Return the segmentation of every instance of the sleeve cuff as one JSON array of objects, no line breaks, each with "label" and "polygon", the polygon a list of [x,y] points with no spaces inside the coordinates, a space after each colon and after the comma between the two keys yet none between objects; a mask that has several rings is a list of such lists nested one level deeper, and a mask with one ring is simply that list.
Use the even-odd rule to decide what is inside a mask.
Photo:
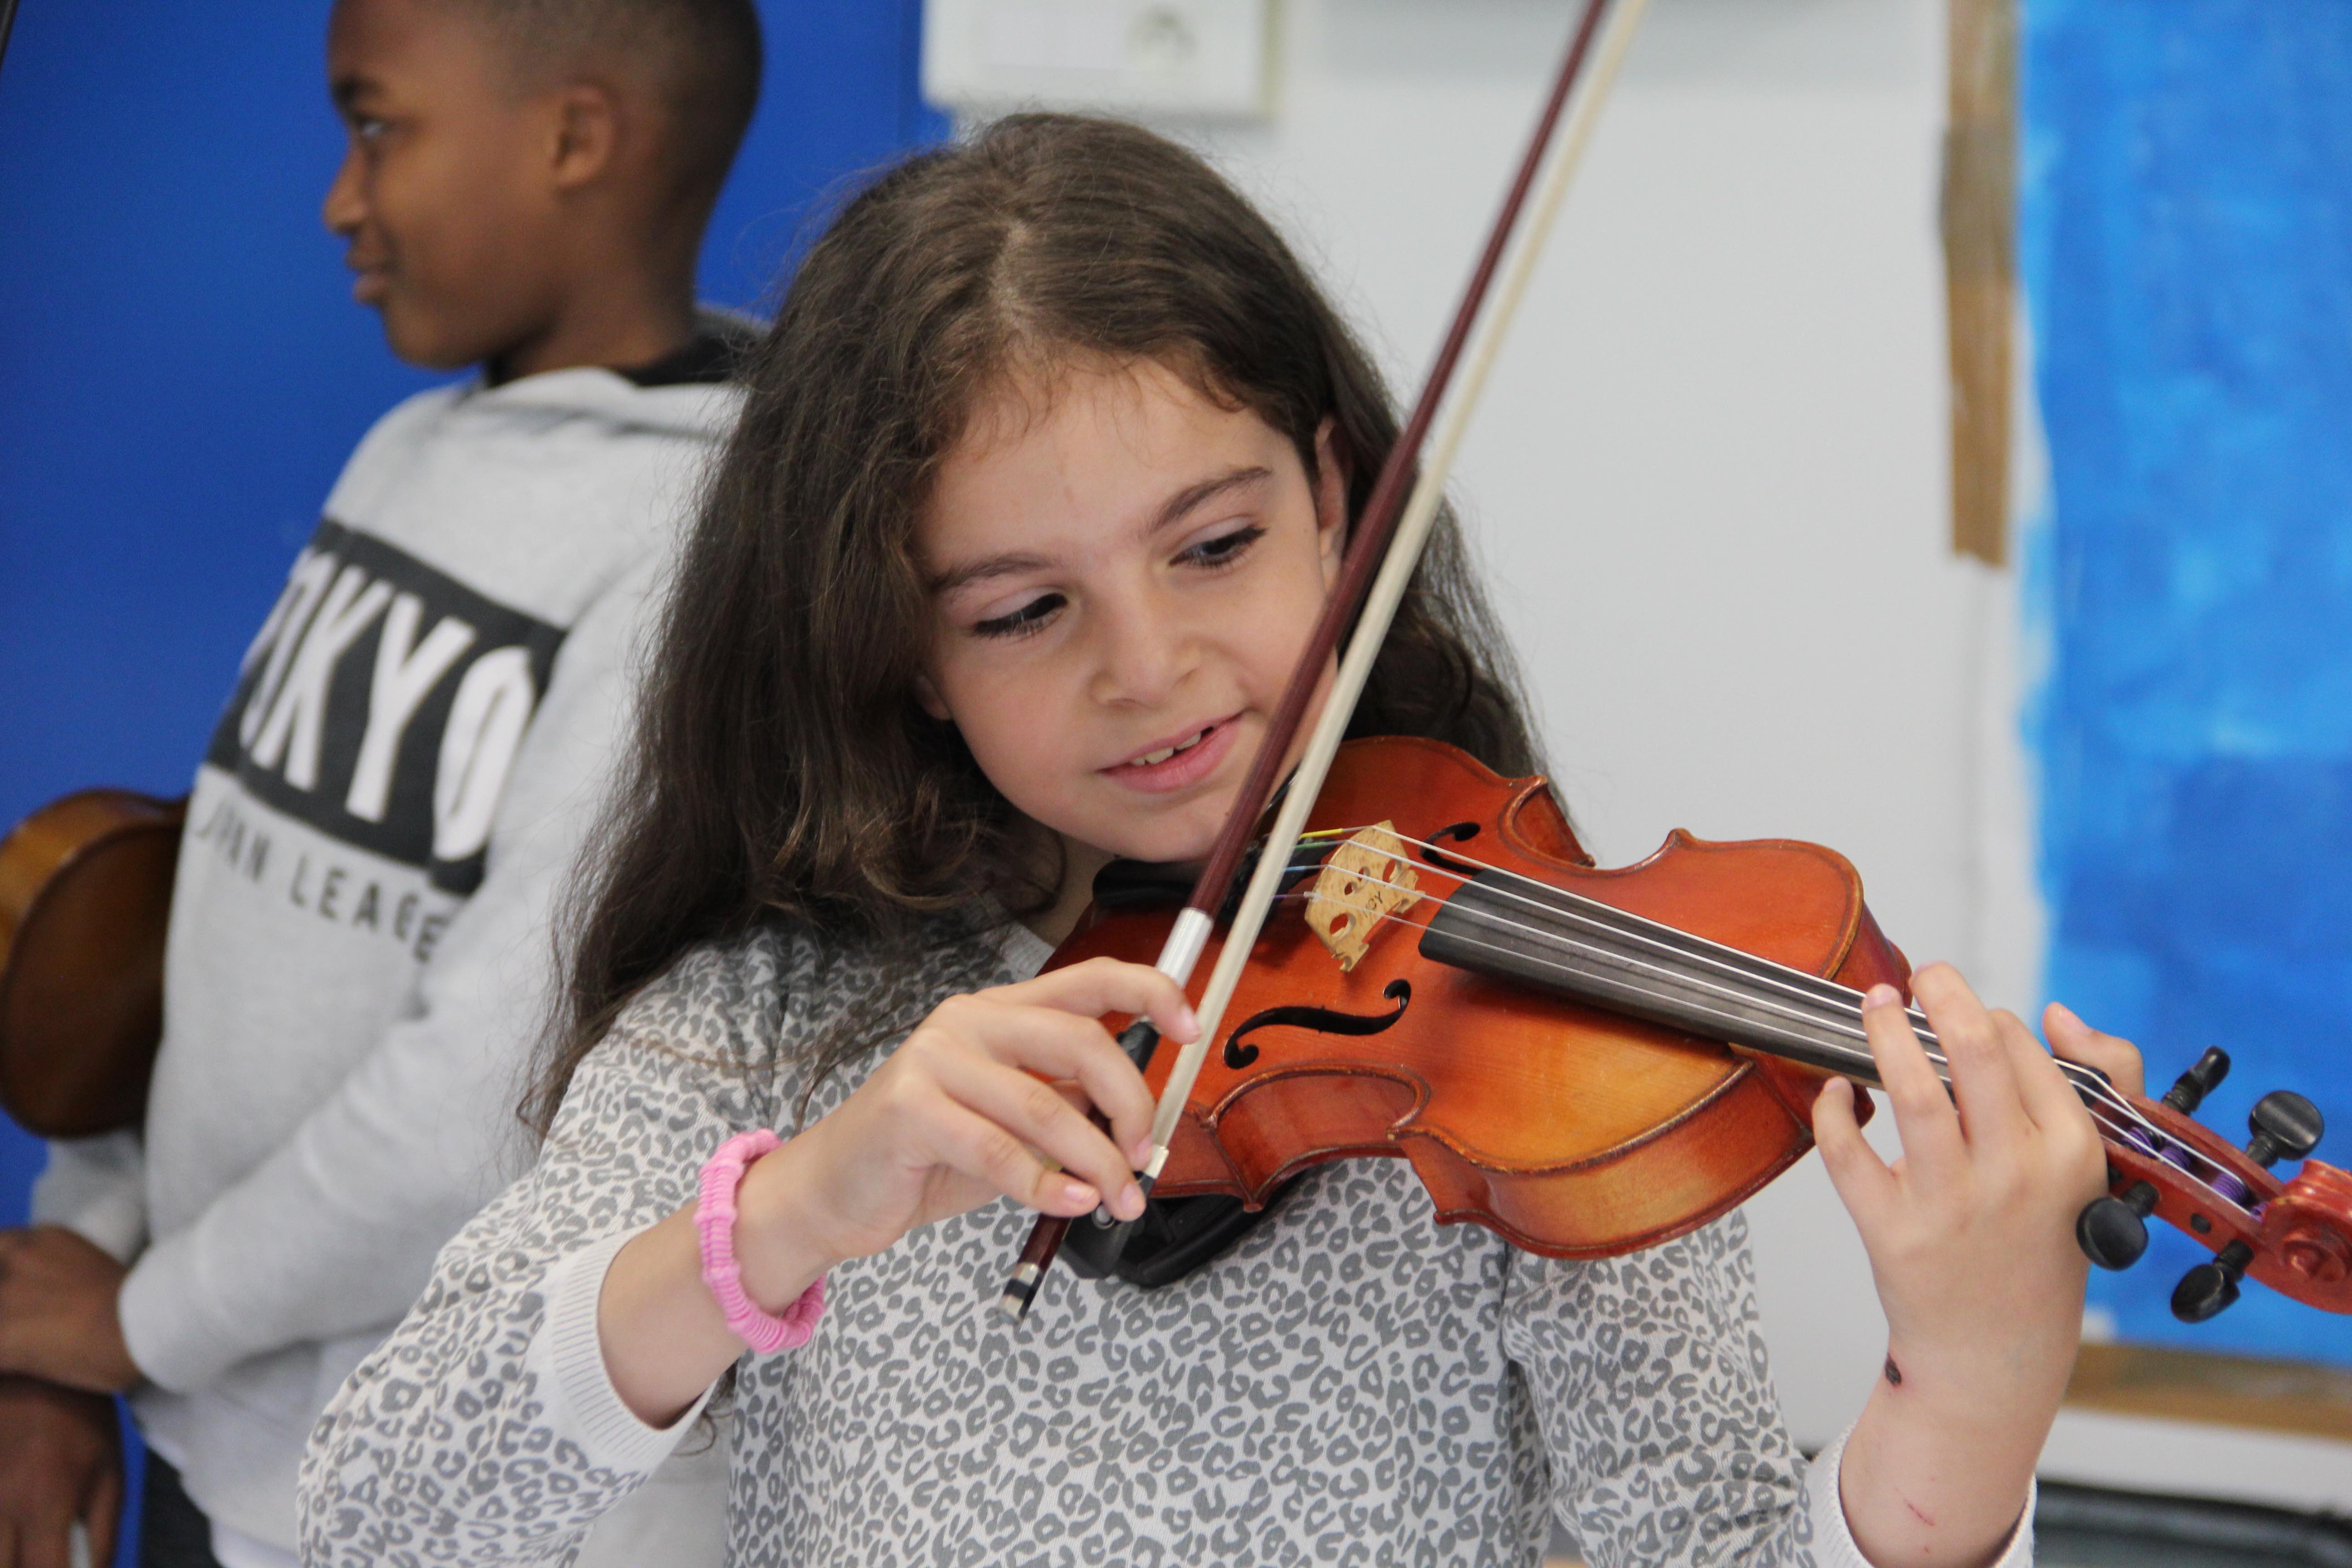
[{"label": "sleeve cuff", "polygon": [[596,1319],[603,1283],[613,1259],[636,1233],[613,1236],[564,1257],[550,1268],[543,1285],[547,1304],[544,1323],[526,1354],[526,1363],[549,1406],[549,1421],[555,1430],[574,1435],[592,1464],[618,1471],[649,1475],[671,1453],[708,1404],[713,1391],[708,1387],[682,1415],[666,1427],[651,1427],[630,1410],[613,1385],[603,1354]]},{"label": "sleeve cuff", "polygon": [[200,1308],[193,1275],[190,1233],[184,1233],[159,1246],[150,1247],[126,1277],[118,1298],[118,1312],[130,1357],[145,1378],[169,1392],[189,1394],[208,1385],[228,1369],[241,1354]]},{"label": "sleeve cuff", "polygon": [[[1816,1568],[1877,1568],[1862,1552],[1853,1538],[1842,1504],[1840,1482],[1843,1452],[1852,1433],[1851,1426],[1812,1461],[1807,1470],[1808,1505],[1812,1523],[1813,1558]],[[1991,1568],[2033,1568],[2033,1521],[2039,1484],[2030,1482],[2028,1496],[2019,1520],[2001,1552],[1993,1561]]]},{"label": "sleeve cuff", "polygon": [[88,1139],[51,1142],[47,1162],[33,1188],[30,1218],[33,1223],[57,1226],[72,1230],[125,1265],[139,1253],[146,1238],[142,1152],[137,1132],[128,1131]]}]

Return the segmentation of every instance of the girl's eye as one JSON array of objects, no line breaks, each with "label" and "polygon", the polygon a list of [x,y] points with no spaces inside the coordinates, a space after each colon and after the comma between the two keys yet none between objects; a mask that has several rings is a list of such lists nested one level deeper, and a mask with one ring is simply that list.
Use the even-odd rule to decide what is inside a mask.
[{"label": "girl's eye", "polygon": [[363,115],[353,116],[351,121],[351,131],[353,140],[363,146],[371,146],[382,140],[389,129],[389,122],[382,118]]},{"label": "girl's eye", "polygon": [[989,637],[1016,637],[1031,634],[1040,629],[1066,602],[1064,595],[1053,593],[1040,595],[1010,614],[981,621],[973,628],[977,635]]},{"label": "girl's eye", "polygon": [[1179,562],[1214,568],[1230,564],[1242,557],[1266,532],[1263,525],[1250,524],[1214,536],[1189,547],[1178,555]]}]

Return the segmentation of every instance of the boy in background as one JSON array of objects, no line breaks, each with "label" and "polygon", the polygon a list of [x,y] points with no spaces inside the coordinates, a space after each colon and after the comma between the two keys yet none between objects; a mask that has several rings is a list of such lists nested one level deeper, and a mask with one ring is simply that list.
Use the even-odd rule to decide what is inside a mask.
[{"label": "boy in background", "polygon": [[337,0],[329,28],[330,82],[351,142],[323,209],[396,353],[416,365],[483,373],[396,406],[361,442],[250,651],[195,781],[180,858],[166,961],[166,1019],[144,1134],[56,1147],[28,1226],[0,1237],[0,1559],[62,1566],[77,1517],[104,1556],[120,1486],[110,1394],[126,1390],[151,1450],[142,1563],[284,1568],[294,1560],[296,1468],[325,1399],[414,1300],[440,1247],[520,1166],[512,1108],[550,981],[550,929],[626,731],[634,644],[704,460],[737,411],[724,377],[749,333],[696,309],[692,284],[701,235],[757,99],[761,44],[751,0]]}]

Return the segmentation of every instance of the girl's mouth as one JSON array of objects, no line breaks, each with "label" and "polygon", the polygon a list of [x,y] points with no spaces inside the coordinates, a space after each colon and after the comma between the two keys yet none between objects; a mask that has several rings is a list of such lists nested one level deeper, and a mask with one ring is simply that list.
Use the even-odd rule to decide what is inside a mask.
[{"label": "girl's mouth", "polygon": [[1230,749],[1236,727],[1229,717],[1135,755],[1101,772],[1119,783],[1148,793],[1165,793],[1185,788],[1213,772]]}]

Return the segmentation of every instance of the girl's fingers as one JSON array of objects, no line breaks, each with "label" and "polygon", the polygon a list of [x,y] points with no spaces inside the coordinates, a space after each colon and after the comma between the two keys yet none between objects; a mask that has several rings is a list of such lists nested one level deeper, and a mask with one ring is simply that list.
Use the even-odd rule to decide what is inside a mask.
[{"label": "girl's fingers", "polygon": [[1063,1171],[1051,1167],[1011,1131],[941,1092],[928,1119],[933,1162],[948,1167],[1027,1206],[1053,1215],[1072,1218],[1088,1211],[1102,1200],[1097,1189]]},{"label": "girl's fingers", "polygon": [[1950,1073],[1951,1093],[1968,1144],[2012,1143],[2028,1133],[2029,1121],[2010,1053],[1997,1023],[1959,974],[1947,964],[1930,964],[1913,978],[1913,990],[1938,1038]]},{"label": "girl's fingers", "polygon": [[2131,1042],[2092,1028],[2061,1003],[2051,1003],[2044,1012],[2043,1026],[2055,1055],[2102,1071],[2116,1088],[2136,1097],[2146,1094],[2144,1062],[2138,1050]]},{"label": "girl's fingers", "polygon": [[1140,1074],[1107,1030],[1091,1017],[1046,1006],[1019,1005],[976,995],[944,1005],[934,1018],[993,1061],[1055,1079],[1076,1079],[1088,1100],[1110,1121],[1120,1148],[1133,1148],[1147,1138],[1156,1104]]},{"label": "girl's fingers", "polygon": [[944,1058],[936,1069],[936,1083],[957,1103],[1054,1162],[1071,1175],[1093,1184],[1119,1219],[1137,1217],[1143,1205],[1128,1157],[1085,1116],[1072,1107],[1055,1086],[1025,1071],[970,1053],[956,1053]]},{"label": "girl's fingers", "polygon": [[2001,1009],[1993,1015],[2009,1054],[2026,1112],[2036,1127],[2049,1132],[2068,1126],[2079,1126],[2089,1118],[2084,1104],[2053,1058],[2014,1015]]},{"label": "girl's fingers", "polygon": [[1030,1005],[1052,1007],[1093,1020],[1115,1013],[1150,1017],[1162,1035],[1181,1045],[1188,1043],[1198,1034],[1198,1022],[1181,986],[1155,968],[1101,956],[1037,976],[1032,980],[998,989],[990,995]]},{"label": "girl's fingers", "polygon": [[1932,1179],[1956,1172],[1966,1161],[1966,1148],[1958,1117],[1944,1084],[1929,1062],[1894,987],[1883,984],[1872,987],[1864,1003],[1863,1020],[1884,1090],[1895,1119],[1908,1168]]},{"label": "girl's fingers", "polygon": [[1834,1078],[1823,1084],[1811,1110],[1814,1136],[1829,1176],[1859,1228],[1866,1233],[1892,1198],[1895,1178],[1861,1131],[1854,1102],[1859,1090],[1849,1080]]}]

